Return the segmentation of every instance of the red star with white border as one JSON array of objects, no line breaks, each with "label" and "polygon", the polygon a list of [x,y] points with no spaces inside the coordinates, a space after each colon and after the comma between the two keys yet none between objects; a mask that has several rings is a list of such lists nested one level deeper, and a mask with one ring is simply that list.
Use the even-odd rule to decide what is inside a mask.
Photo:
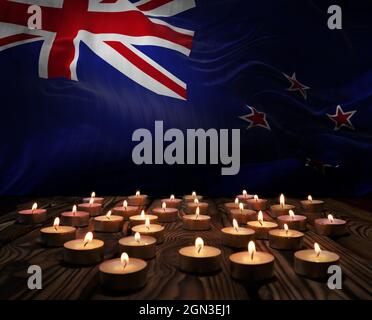
[{"label": "red star with white border", "polygon": [[241,119],[245,121],[249,122],[249,127],[248,125],[247,129],[250,129],[254,127],[261,127],[266,129],[271,130],[270,126],[266,118],[266,113],[260,112],[256,109],[253,107],[247,105],[247,106],[251,111],[251,113],[238,117]]},{"label": "red star with white border", "polygon": [[332,115],[331,114],[327,114],[327,115],[335,124],[334,130],[336,131],[344,127],[354,130],[354,127],[350,120],[350,119],[357,111],[358,110],[354,110],[346,112],[343,111],[340,105],[338,105],[336,109],[336,113]]},{"label": "red star with white border", "polygon": [[299,91],[305,100],[307,99],[307,91],[305,91],[310,89],[310,87],[306,86],[296,79],[296,73],[294,72],[292,76],[292,77],[284,73],[283,74],[286,78],[291,84],[292,85],[288,88],[286,89],[289,91]]}]

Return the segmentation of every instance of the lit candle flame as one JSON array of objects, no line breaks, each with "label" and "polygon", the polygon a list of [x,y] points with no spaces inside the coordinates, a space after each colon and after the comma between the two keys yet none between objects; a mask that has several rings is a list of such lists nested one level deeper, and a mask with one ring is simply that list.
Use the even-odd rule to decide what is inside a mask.
[{"label": "lit candle flame", "polygon": [[289,210],[289,215],[291,219],[295,219],[294,218],[295,215],[293,210]]},{"label": "lit candle flame", "polygon": [[90,207],[94,202],[94,198],[90,198],[89,203]]},{"label": "lit candle flame", "polygon": [[162,206],[163,211],[166,211],[166,202],[164,202],[163,201]]},{"label": "lit candle flame", "polygon": [[37,203],[34,203],[32,206],[32,212],[34,212],[37,208]]},{"label": "lit candle flame", "polygon": [[237,206],[239,203],[239,199],[237,198],[235,198],[234,202]]},{"label": "lit candle flame", "polygon": [[77,211],[77,206],[75,205],[73,205],[72,210],[73,215],[75,215]]},{"label": "lit candle flame", "polygon": [[96,194],[94,191],[91,193],[91,198],[95,198]]},{"label": "lit candle flame", "polygon": [[149,231],[150,227],[150,219],[148,218],[146,218],[145,222],[145,226]]},{"label": "lit candle flame", "polygon": [[236,219],[233,219],[233,226],[236,232],[239,232],[239,227],[238,223]]},{"label": "lit candle flame", "polygon": [[58,228],[60,223],[60,218],[58,217],[57,216],[54,220],[53,226],[56,231],[57,231]]},{"label": "lit candle flame", "polygon": [[321,253],[321,250],[319,245],[318,243],[314,243],[314,249],[316,254],[316,258],[317,256],[318,258]]},{"label": "lit candle flame", "polygon": [[263,219],[263,214],[261,210],[258,212],[258,219],[257,217],[258,222],[262,225]]},{"label": "lit candle flame", "polygon": [[312,202],[313,200],[311,195],[308,195],[308,201]]},{"label": "lit candle flame", "polygon": [[244,190],[242,192],[243,197],[246,197],[247,196],[247,192],[248,191]]},{"label": "lit candle flame", "polygon": [[90,242],[93,240],[93,234],[92,232],[88,232],[88,234],[87,232],[84,238],[84,247]]},{"label": "lit candle flame", "polygon": [[198,219],[200,214],[200,209],[201,208],[197,207],[195,213],[195,219]]},{"label": "lit candle flame", "polygon": [[197,195],[195,191],[192,192],[192,196],[194,199]]},{"label": "lit candle flame", "polygon": [[175,198],[176,197],[172,194],[170,197],[170,199],[172,202]]},{"label": "lit candle flame", "polygon": [[285,199],[284,194],[281,194],[280,197],[279,201],[280,199],[280,206],[283,208],[285,205]]},{"label": "lit candle flame", "polygon": [[254,241],[250,241],[248,244],[248,252],[251,257],[251,260],[253,260],[255,252],[256,252],[256,249]]},{"label": "lit candle flame", "polygon": [[127,200],[124,200],[123,203],[124,210],[127,210],[128,204]]},{"label": "lit candle flame", "polygon": [[135,196],[139,197],[140,195],[140,191],[138,191],[140,190],[136,191]]},{"label": "lit candle flame", "polygon": [[257,202],[259,199],[258,195],[254,195],[254,200]]},{"label": "lit candle flame", "polygon": [[146,218],[145,213],[145,212],[146,211],[142,210],[140,215],[141,219],[145,220],[144,219]]},{"label": "lit candle flame", "polygon": [[129,257],[127,253],[125,252],[124,251],[121,255],[121,259],[120,257],[121,262],[123,265],[123,269],[125,269],[129,261]]},{"label": "lit candle flame", "polygon": [[334,218],[332,214],[329,214],[328,217],[329,222],[332,223],[334,222]]},{"label": "lit candle flame", "polygon": [[109,210],[106,215],[106,217],[109,221],[112,213],[112,212],[113,211]]},{"label": "lit candle flame", "polygon": [[289,229],[287,224],[284,224],[284,229],[286,233],[286,235],[288,235],[288,231]]},{"label": "lit candle flame", "polygon": [[141,239],[140,233],[138,232],[136,232],[134,236],[135,241],[139,243],[140,243]]},{"label": "lit candle flame", "polygon": [[202,238],[201,237],[197,237],[195,241],[195,247],[196,249],[198,254],[200,254],[200,253],[204,246],[204,242]]},{"label": "lit candle flame", "polygon": [[244,207],[244,204],[243,203],[239,203],[239,207],[240,211],[243,211]]}]

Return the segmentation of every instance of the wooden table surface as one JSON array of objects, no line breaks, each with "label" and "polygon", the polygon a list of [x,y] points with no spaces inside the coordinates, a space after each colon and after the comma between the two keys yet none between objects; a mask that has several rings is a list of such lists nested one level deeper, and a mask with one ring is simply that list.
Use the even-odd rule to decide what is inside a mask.
[{"label": "wooden table surface", "polygon": [[[17,210],[31,207],[32,203],[18,197],[16,210],[0,212],[0,299],[177,299],[260,299],[264,300],[297,299],[372,299],[372,213],[363,210],[334,199],[325,199],[327,210],[334,212],[336,216],[347,220],[348,235],[335,239],[317,235],[310,223],[305,235],[304,247],[312,248],[314,242],[318,242],[323,249],[335,252],[341,256],[340,264],[343,274],[343,286],[341,290],[330,290],[325,283],[298,276],[293,269],[293,252],[285,252],[271,249],[267,241],[257,240],[256,245],[258,250],[271,252],[275,257],[275,276],[273,280],[260,286],[248,287],[232,279],[229,274],[228,257],[234,251],[222,246],[220,238],[220,228],[231,225],[223,204],[233,199],[208,199],[212,221],[212,227],[210,231],[196,232],[183,230],[181,221],[164,224],[166,231],[164,243],[157,246],[157,256],[149,262],[148,283],[142,290],[128,294],[114,294],[104,291],[99,284],[98,266],[80,268],[63,265],[63,248],[45,248],[41,246],[39,238],[40,225],[21,225],[16,222]],[[196,236],[201,236],[206,244],[221,247],[223,258],[222,272],[209,276],[199,276],[187,274],[178,270],[178,249],[184,246],[193,244]],[[72,205],[82,202],[80,197],[51,197],[36,199],[40,207],[48,208],[48,221],[43,225],[51,225],[54,218],[62,212],[71,210]],[[123,233],[109,234],[101,234],[95,233],[95,237],[105,240],[105,259],[118,256],[117,240],[126,235],[128,226],[124,224]],[[31,265],[39,265],[43,272],[43,290],[29,290],[27,286],[27,268]],[[104,212],[122,202],[125,197],[105,197]],[[160,206],[160,200],[154,200],[149,203],[148,209]],[[90,227],[79,229],[78,236],[83,237]],[[286,202],[295,204],[300,209],[298,200],[290,199]],[[272,218],[266,212],[266,219]],[[297,208],[296,213],[302,212]]]}]

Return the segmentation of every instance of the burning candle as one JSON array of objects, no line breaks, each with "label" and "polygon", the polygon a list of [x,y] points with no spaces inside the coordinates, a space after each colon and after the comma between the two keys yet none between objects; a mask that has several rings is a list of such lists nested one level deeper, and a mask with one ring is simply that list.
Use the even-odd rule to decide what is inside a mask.
[{"label": "burning candle", "polygon": [[206,202],[200,202],[196,197],[193,202],[187,202],[186,204],[185,213],[190,214],[194,213],[198,206],[201,214],[206,214],[208,211],[208,203]]},{"label": "burning candle", "polygon": [[307,200],[302,200],[301,203],[302,207],[304,210],[304,211],[312,213],[320,213],[323,211],[324,207],[324,201],[320,200],[314,200],[311,195],[309,195]]},{"label": "burning candle", "polygon": [[245,224],[249,221],[255,220],[255,218],[257,215],[256,211],[248,209],[244,209],[244,207],[243,203],[240,203],[238,209],[232,209],[230,212],[231,218],[236,220],[239,224]]},{"label": "burning candle", "polygon": [[72,211],[62,212],[61,217],[62,224],[75,227],[81,227],[88,226],[90,216],[88,212],[84,211],[77,211],[77,206],[73,204]]},{"label": "burning candle", "polygon": [[295,252],[295,256],[294,267],[296,273],[312,278],[325,278],[329,276],[327,272],[328,268],[332,265],[337,264],[340,258],[337,254],[329,251],[321,250],[320,246],[316,243],[314,243],[314,250],[302,250]]},{"label": "burning candle", "polygon": [[127,252],[131,257],[143,259],[147,260],[155,257],[156,251],[156,238],[149,236],[141,236],[139,232],[137,232],[132,236],[124,237],[119,240],[119,244],[120,252]]},{"label": "burning candle", "polygon": [[253,199],[248,199],[246,200],[247,208],[253,210],[257,211],[261,210],[263,211],[267,209],[267,200],[265,199],[261,199],[257,196],[259,195],[255,195],[254,194]]},{"label": "burning candle", "polygon": [[38,224],[44,222],[47,218],[47,210],[45,209],[38,209],[37,204],[38,203],[34,203],[31,209],[22,210],[18,212],[18,221],[23,224]]},{"label": "burning candle", "polygon": [[160,208],[154,208],[153,210],[153,214],[157,216],[158,216],[158,221],[161,222],[172,222],[177,221],[178,215],[178,209],[174,208],[167,208],[167,204],[166,202],[162,202],[162,207]]},{"label": "burning candle", "polygon": [[123,252],[120,258],[108,260],[104,262],[99,265],[99,273],[100,283],[105,287],[111,290],[120,291],[127,291],[136,290],[144,287],[147,281],[147,264],[144,260],[132,257],[131,257],[125,252]]},{"label": "burning candle", "polygon": [[60,218],[56,217],[54,220],[53,226],[49,227],[41,228],[40,233],[41,243],[46,246],[53,247],[63,246],[65,242],[75,239],[76,231],[75,227],[67,226],[60,226]]},{"label": "burning candle", "polygon": [[110,233],[121,232],[123,227],[124,219],[122,216],[112,215],[112,211],[110,209],[105,216],[99,216],[94,218],[94,231],[99,232],[105,232]]},{"label": "burning candle", "polygon": [[246,190],[243,190],[242,193],[243,194],[237,195],[237,199],[238,198],[240,202],[246,203],[246,201],[253,198],[253,195],[248,194]]},{"label": "burning candle", "polygon": [[346,232],[346,221],[341,219],[335,219],[332,214],[328,214],[327,218],[316,219],[315,222],[315,229],[317,233],[325,236],[334,237],[340,236],[345,234]]},{"label": "burning candle", "polygon": [[129,196],[128,199],[128,204],[132,206],[142,206],[146,205],[147,200],[148,196],[146,195],[141,194],[139,190],[137,191],[136,191],[135,195]]},{"label": "burning candle", "polygon": [[294,210],[289,210],[288,215],[283,215],[278,217],[278,222],[279,226],[283,227],[285,223],[286,224],[287,224],[290,229],[294,230],[305,231],[306,229],[307,217],[302,215],[295,215],[293,211]]},{"label": "burning candle", "polygon": [[94,202],[95,200],[94,198],[90,198],[89,203],[83,203],[78,205],[78,208],[82,211],[88,212],[90,215],[91,216],[97,216],[101,214],[102,205]]},{"label": "burning candle", "polygon": [[249,282],[260,282],[272,278],[274,273],[274,256],[269,253],[265,252],[257,252],[253,241],[250,241],[248,245],[248,251],[238,252],[233,254],[229,256],[231,274],[233,278],[244,281]]},{"label": "burning candle", "polygon": [[295,208],[295,206],[291,205],[285,203],[285,198],[283,194],[281,194],[279,200],[279,204],[273,205],[271,207],[271,211],[273,215],[277,217],[283,215],[288,215],[289,211],[290,210],[294,210]]},{"label": "burning candle", "polygon": [[219,270],[221,266],[221,251],[217,248],[210,246],[204,246],[204,242],[202,238],[198,237],[195,241],[195,245],[193,246],[184,247],[179,250],[180,262],[180,269],[187,272],[203,274],[215,272]]},{"label": "burning candle", "polygon": [[233,219],[233,226],[231,227],[226,227],[221,230],[222,232],[222,243],[227,246],[234,248],[245,248],[249,242],[250,241],[254,238],[255,232],[253,229],[251,229],[243,227],[239,227],[238,223],[236,219]]},{"label": "burning candle", "polygon": [[302,247],[304,234],[302,232],[295,230],[290,230],[287,224],[284,224],[284,229],[274,229],[269,231],[268,234],[269,243],[271,247],[276,249],[283,250],[297,250]]},{"label": "burning candle", "polygon": [[172,208],[180,209],[182,201],[182,199],[175,198],[175,196],[173,194],[169,197],[171,198],[162,199],[161,201],[162,203],[165,202],[167,207]]},{"label": "burning candle", "polygon": [[145,210],[141,210],[141,214],[132,216],[129,218],[130,224],[131,227],[135,227],[133,226],[144,224],[146,221],[148,218],[151,223],[154,223],[158,221],[158,217],[155,215],[145,214]]},{"label": "burning candle", "polygon": [[203,196],[199,195],[194,191],[190,194],[192,195],[185,195],[183,198],[184,201],[187,202],[194,202],[195,199],[198,199],[200,202],[203,198]]},{"label": "burning candle", "polygon": [[243,203],[241,202],[239,202],[239,198],[237,196],[234,201],[235,202],[228,202],[224,204],[225,208],[229,211],[233,209],[239,209],[239,208],[240,203],[243,207],[243,208],[245,207]]},{"label": "burning candle", "polygon": [[182,220],[183,218],[183,225],[184,229],[194,231],[199,231],[208,230],[210,229],[210,225],[211,217],[207,215],[201,215],[200,213],[200,209],[198,206],[195,211],[195,214],[187,215],[183,215]]},{"label": "burning candle", "polygon": [[255,235],[256,239],[261,239],[266,240],[268,237],[268,231],[274,229],[275,229],[279,226],[276,223],[272,222],[264,221],[263,219],[263,215],[262,211],[259,211],[257,217],[257,221],[248,221],[247,223],[248,227],[249,227],[255,231]]},{"label": "burning candle", "polygon": [[130,217],[136,215],[138,215],[140,212],[140,208],[137,206],[128,206],[128,204],[127,200],[124,200],[122,206],[114,207],[112,210],[113,214],[116,215],[121,216],[125,219],[123,220],[129,220]]},{"label": "burning candle", "polygon": [[132,227],[132,232],[135,233],[137,232],[143,235],[151,236],[157,239],[157,244],[162,243],[164,239],[164,227],[158,224],[151,224],[149,218],[146,218],[145,224],[135,225],[137,226]]},{"label": "burning candle", "polygon": [[93,232],[88,232],[83,239],[78,239],[69,241],[64,244],[64,261],[69,264],[78,265],[90,265],[99,263],[103,260],[104,250],[104,242],[97,239],[93,239]]},{"label": "burning candle", "polygon": [[86,198],[83,198],[83,203],[89,203],[93,198],[94,203],[98,203],[102,205],[104,200],[104,198],[100,197],[96,197],[96,193],[93,191],[91,194],[91,196]]}]

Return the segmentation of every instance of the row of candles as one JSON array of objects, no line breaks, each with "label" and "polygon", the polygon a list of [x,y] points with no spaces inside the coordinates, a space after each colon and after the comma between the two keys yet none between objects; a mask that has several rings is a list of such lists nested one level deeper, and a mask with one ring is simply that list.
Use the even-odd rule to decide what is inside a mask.
[{"label": "row of candles", "polygon": [[[94,192],[80,204],[73,206],[72,211],[64,212],[54,220],[53,226],[42,228],[40,232],[42,243],[47,246],[64,246],[64,261],[74,265],[91,265],[99,263],[100,278],[102,283],[112,289],[121,290],[129,290],[139,288],[145,285],[147,276],[147,260],[154,258],[156,254],[156,245],[164,241],[164,225],[157,224],[177,221],[182,200],[172,196],[161,200],[161,207],[152,209],[151,215],[140,209],[146,204],[148,197],[137,191],[135,195],[129,197],[123,201],[123,205],[109,211],[104,215],[100,215],[104,198],[97,198]],[[273,277],[275,256],[267,252],[257,252],[254,240],[267,240],[272,248],[282,250],[297,250],[294,255],[294,269],[299,274],[314,278],[322,278],[326,276],[328,267],[339,262],[339,256],[335,253],[323,250],[314,242],[314,250],[301,250],[308,216],[294,214],[295,206],[285,203],[284,195],[279,196],[279,204],[270,205],[271,214],[277,218],[277,222],[264,221],[263,212],[268,209],[268,201],[249,194],[244,190],[242,194],[237,196],[234,202],[224,204],[232,220],[232,227],[226,227],[221,230],[222,243],[230,248],[246,250],[231,254],[229,260],[232,277],[244,281],[261,281]],[[203,238],[197,237],[194,245],[179,249],[180,267],[183,271],[194,273],[213,273],[221,268],[221,250],[215,247],[204,245]],[[211,218],[208,214],[208,202],[203,201],[203,197],[194,193],[183,197],[186,214],[182,216],[183,226],[186,230],[196,231],[209,230],[211,225]],[[93,238],[93,232],[88,232],[83,239],[76,239],[76,228],[87,226],[92,216],[94,232],[121,232],[125,220],[129,220],[129,224],[133,235],[119,239],[120,258],[103,261],[104,241]],[[320,234],[328,236],[338,236],[345,232],[345,221],[328,214],[328,218],[314,219],[315,230]],[[38,209],[36,203],[28,210],[23,210],[18,213],[20,222],[29,224],[40,223],[47,219],[46,209]],[[304,211],[310,214],[323,212],[324,202],[320,200],[313,200],[310,195],[307,200],[300,201]]]}]

